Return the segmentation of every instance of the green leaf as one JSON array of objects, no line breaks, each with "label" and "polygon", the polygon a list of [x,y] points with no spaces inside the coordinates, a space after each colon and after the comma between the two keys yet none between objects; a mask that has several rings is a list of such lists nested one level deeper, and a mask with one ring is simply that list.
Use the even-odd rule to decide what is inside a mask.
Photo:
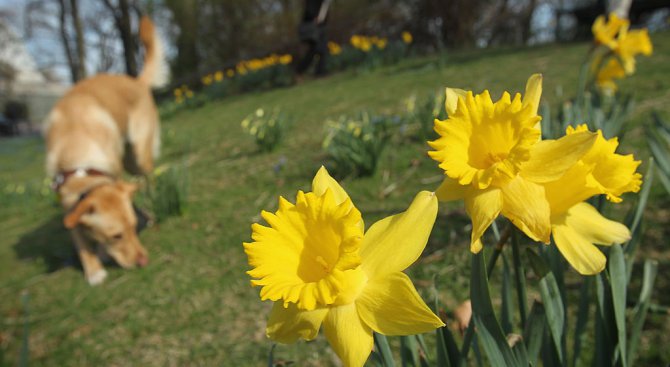
[{"label": "green leaf", "polygon": [[473,311],[473,317],[481,345],[488,358],[490,365],[497,366],[528,366],[527,360],[521,360],[514,354],[509,346],[495,315],[491,301],[483,251],[478,254],[472,255],[471,293],[470,293]]},{"label": "green leaf", "polygon": [[537,365],[537,362],[542,345],[546,322],[546,318],[544,306],[542,303],[536,300],[531,307],[531,308],[524,332],[523,337],[526,343],[528,359],[530,365],[533,366]]},{"label": "green leaf", "polygon": [[504,334],[508,334],[511,333],[513,329],[513,323],[512,294],[512,275],[509,267],[509,263],[505,255],[502,253],[503,267],[503,274],[501,290],[502,295],[501,316],[501,323]]},{"label": "green leaf", "polygon": [[615,244],[611,246],[608,264],[609,268],[609,275],[611,284],[612,300],[615,322],[617,330],[618,348],[618,357],[622,363],[623,367],[627,367],[626,348],[626,325],[625,321],[627,274],[623,250],[620,245]]},{"label": "green leaf", "polygon": [[382,362],[382,365],[386,367],[390,367],[394,366],[394,361],[390,346],[386,337],[381,334],[375,333],[373,334],[374,338],[375,350],[377,351]]},{"label": "green leaf", "polygon": [[591,294],[591,290],[594,277],[592,276],[583,277],[583,282],[580,287],[579,305],[578,308],[573,341],[573,348],[572,365],[576,366],[581,353],[584,336],[589,317],[589,311],[592,297]]},{"label": "green leaf", "polygon": [[634,314],[628,346],[627,362],[630,367],[634,364],[642,330],[650,304],[651,297],[658,270],[658,264],[656,261],[646,260],[644,264],[644,272],[642,286],[638,303],[635,308]]},{"label": "green leaf", "polygon": [[420,364],[419,360],[419,356],[417,343],[414,335],[408,336],[400,336],[400,343],[401,365],[404,367],[415,367]]},{"label": "green leaf", "polygon": [[437,336],[437,367],[455,367],[459,365],[460,359],[460,352],[451,331],[445,326],[436,330]]},{"label": "green leaf", "polygon": [[565,312],[559,288],[553,273],[549,269],[545,261],[531,249],[527,249],[527,254],[530,263],[533,270],[540,279],[539,284],[541,296],[546,310],[546,318],[555,348],[561,363],[563,363],[564,359],[562,344],[562,337],[564,328]]}]

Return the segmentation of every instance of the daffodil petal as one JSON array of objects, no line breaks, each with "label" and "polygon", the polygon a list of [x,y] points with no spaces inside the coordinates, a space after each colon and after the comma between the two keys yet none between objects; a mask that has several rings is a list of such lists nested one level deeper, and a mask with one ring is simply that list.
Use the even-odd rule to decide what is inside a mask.
[{"label": "daffodil petal", "polygon": [[532,148],[530,160],[523,164],[521,170],[521,175],[528,180],[539,183],[543,183],[557,180],[571,168],[581,158],[591,149],[597,138],[597,134],[586,131],[567,135],[557,140],[548,140],[540,141]]},{"label": "daffodil petal", "polygon": [[437,215],[438,202],[435,194],[427,191],[423,191],[418,194],[405,212],[385,218],[373,224],[365,234],[360,252],[362,261],[361,266],[369,279],[378,278],[390,273],[404,270],[418,258],[425,247]]},{"label": "daffodil petal", "polygon": [[266,332],[268,338],[281,343],[288,344],[295,342],[299,338],[306,340],[313,340],[317,335],[321,325],[328,312],[328,308],[320,308],[310,311],[301,310],[296,305],[291,303],[284,307],[283,302],[279,301],[274,303],[267,325]]},{"label": "daffodil petal", "polygon": [[525,92],[523,96],[522,104],[524,107],[531,106],[531,111],[533,115],[537,115],[540,100],[542,92],[542,81],[543,79],[542,74],[537,73],[530,76],[527,82]]},{"label": "daffodil petal", "polygon": [[404,273],[397,272],[369,282],[364,290],[356,301],[359,316],[376,332],[386,335],[410,335],[428,332],[445,325],[442,321],[432,312],[418,294],[411,281]]},{"label": "daffodil petal", "polygon": [[465,98],[467,93],[465,90],[454,88],[446,88],[445,95],[446,93],[445,104],[445,108],[449,116],[453,115],[457,109],[458,103],[458,97]]},{"label": "daffodil petal", "polygon": [[599,273],[605,268],[606,262],[606,257],[595,245],[579,234],[573,229],[564,223],[556,224],[552,227],[554,240],[560,252],[575,270],[583,275],[593,275]]},{"label": "daffodil petal", "polygon": [[371,328],[364,323],[359,316],[354,303],[333,308],[332,307],[324,321],[324,329],[325,335],[333,349],[342,361],[346,367],[359,367],[364,365],[372,350],[373,346],[373,337]]},{"label": "daffodil petal", "polygon": [[445,175],[445,178],[441,184],[438,188],[435,193],[439,201],[444,201],[444,202],[456,200],[460,200],[464,198],[467,192],[468,186],[462,185],[458,183],[458,181],[451,178]]},{"label": "daffodil petal", "polygon": [[589,242],[601,245],[611,245],[615,243],[621,244],[627,241],[631,238],[631,234],[628,228],[624,225],[618,222],[610,220],[602,216],[594,207],[587,203],[583,202],[571,207],[567,212],[565,219],[565,223],[585,239]]},{"label": "daffodil petal", "polygon": [[545,195],[545,190],[543,186],[534,183],[518,176],[502,188],[503,203],[502,214],[509,219],[530,238],[534,240],[549,243],[551,231],[550,211],[550,207]]},{"label": "daffodil petal", "polygon": [[337,181],[330,176],[327,170],[324,166],[321,166],[314,178],[312,184],[312,191],[318,196],[324,195],[327,189],[330,189],[333,193],[336,205],[340,204],[349,198],[349,197],[345,190],[341,187]]},{"label": "daffodil petal", "polygon": [[501,212],[503,205],[502,191],[497,188],[490,188],[483,190],[479,190],[471,188],[465,198],[465,202],[466,210],[472,221],[471,248],[471,252],[478,253],[481,249],[481,245],[480,238],[493,221]]}]

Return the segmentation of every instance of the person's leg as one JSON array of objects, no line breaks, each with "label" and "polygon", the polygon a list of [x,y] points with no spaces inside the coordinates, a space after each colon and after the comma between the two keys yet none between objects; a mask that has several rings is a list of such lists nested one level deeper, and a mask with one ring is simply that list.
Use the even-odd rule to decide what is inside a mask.
[{"label": "person's leg", "polygon": [[317,52],[316,51],[317,46],[315,42],[309,41],[304,43],[308,46],[307,50],[305,54],[298,64],[296,70],[297,74],[300,75],[304,74],[310,66],[313,60],[313,59]]},{"label": "person's leg", "polygon": [[318,76],[322,76],[327,74],[327,59],[329,55],[327,44],[327,38],[325,33],[325,29],[321,29],[320,36],[318,42],[315,46],[315,52],[318,57],[318,62],[316,66],[315,74]]}]

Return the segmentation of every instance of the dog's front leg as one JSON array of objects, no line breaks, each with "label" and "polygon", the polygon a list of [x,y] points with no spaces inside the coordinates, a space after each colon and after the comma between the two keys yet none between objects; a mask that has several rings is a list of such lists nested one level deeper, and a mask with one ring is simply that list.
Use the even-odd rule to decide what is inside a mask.
[{"label": "dog's front leg", "polygon": [[98,285],[102,283],[108,275],[96,253],[92,248],[81,232],[81,231],[75,228],[71,232],[84,272],[86,279],[90,285]]}]

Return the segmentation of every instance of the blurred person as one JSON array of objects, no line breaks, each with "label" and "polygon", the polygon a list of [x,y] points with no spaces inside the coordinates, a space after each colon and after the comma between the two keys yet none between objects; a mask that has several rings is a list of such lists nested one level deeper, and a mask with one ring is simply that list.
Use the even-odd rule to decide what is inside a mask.
[{"label": "blurred person", "polygon": [[305,6],[302,21],[298,28],[298,34],[301,42],[307,44],[307,50],[305,54],[298,64],[296,70],[299,78],[305,73],[312,63],[314,58],[318,57],[315,73],[316,76],[323,76],[327,74],[326,65],[326,59],[328,54],[327,39],[325,29],[328,10],[331,0],[305,0]]}]

